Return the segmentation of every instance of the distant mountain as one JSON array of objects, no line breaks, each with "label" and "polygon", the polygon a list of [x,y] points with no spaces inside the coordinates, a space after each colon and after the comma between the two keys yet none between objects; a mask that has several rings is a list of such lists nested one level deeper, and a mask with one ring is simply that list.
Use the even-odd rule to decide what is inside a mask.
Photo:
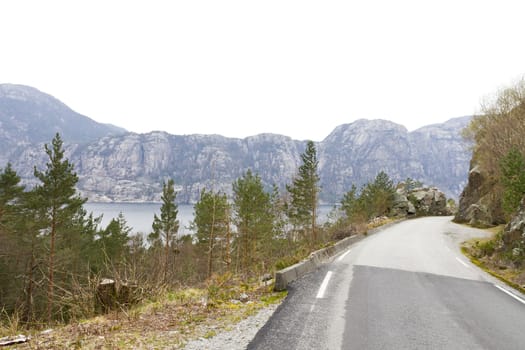
[{"label": "distant mountain", "polygon": [[0,84],[0,135],[4,141],[8,141],[14,144],[23,143],[30,143],[49,142],[58,131],[65,141],[77,143],[91,142],[105,136],[125,133],[126,130],[112,125],[98,123],[87,117],[77,113],[55,98],[32,87],[22,85],[6,84]]},{"label": "distant mountain", "polygon": [[[281,135],[263,134],[242,139],[231,138],[215,135],[173,135],[163,132],[154,132],[145,134],[123,133],[122,129],[101,125],[72,111],[57,100],[32,88],[2,85],[0,96],[0,132],[18,145],[16,152],[7,152],[0,160],[0,168],[10,161],[27,183],[33,182],[33,165],[43,167],[46,159],[41,142],[50,142],[55,132],[61,132],[67,142],[66,154],[74,164],[80,179],[79,188],[90,200],[109,201],[159,201],[163,179],[173,178],[179,187],[178,199],[182,202],[194,202],[204,187],[231,192],[231,183],[249,168],[258,173],[269,189],[274,183],[282,189],[291,181],[300,163],[300,155],[307,144]],[[449,196],[457,197],[466,183],[470,153],[459,132],[468,122],[470,118],[464,117],[429,126],[410,132],[403,126],[384,120],[362,120],[339,126],[321,142],[317,143],[322,192],[321,197],[324,202],[337,202],[352,184],[360,185],[372,180],[379,171],[384,170],[397,182],[409,177],[440,188]],[[47,133],[34,127],[32,123],[39,123]],[[87,126],[80,128],[92,130],[76,130],[81,123]]]}]

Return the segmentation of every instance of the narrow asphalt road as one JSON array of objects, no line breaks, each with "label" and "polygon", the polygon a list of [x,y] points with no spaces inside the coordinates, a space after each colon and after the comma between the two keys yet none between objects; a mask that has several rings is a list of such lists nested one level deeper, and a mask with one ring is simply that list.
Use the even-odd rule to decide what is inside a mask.
[{"label": "narrow asphalt road", "polygon": [[484,236],[484,232],[451,223],[449,217],[432,217],[404,221],[361,241],[318,270],[291,284],[288,297],[250,343],[247,349],[505,349],[525,349],[525,297],[496,280],[473,265],[460,253],[459,244],[469,238]]}]

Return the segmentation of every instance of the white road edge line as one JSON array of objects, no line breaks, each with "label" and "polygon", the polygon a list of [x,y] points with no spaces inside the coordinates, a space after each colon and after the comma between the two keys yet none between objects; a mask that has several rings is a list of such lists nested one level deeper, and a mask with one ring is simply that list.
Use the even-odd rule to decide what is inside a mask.
[{"label": "white road edge line", "polygon": [[338,263],[339,262],[343,260],[346,256],[347,255],[350,253],[350,249],[347,250],[347,251],[337,258]]},{"label": "white road edge line", "polygon": [[523,304],[525,304],[525,300],[515,295],[504,288],[499,286],[500,285],[494,284],[494,286],[503,292],[507,294],[517,300]]},{"label": "white road edge line", "polygon": [[318,299],[323,298],[330,279],[332,275],[332,271],[328,271],[318,291],[316,298]]},{"label": "white road edge line", "polygon": [[469,268],[470,268],[470,266],[459,258],[457,257],[456,256],[456,260],[466,267]]}]

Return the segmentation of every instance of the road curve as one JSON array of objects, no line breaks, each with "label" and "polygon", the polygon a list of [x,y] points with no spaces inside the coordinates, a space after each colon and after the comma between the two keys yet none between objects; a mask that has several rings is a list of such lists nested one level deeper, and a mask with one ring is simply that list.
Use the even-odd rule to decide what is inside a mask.
[{"label": "road curve", "polygon": [[361,241],[318,270],[289,285],[289,296],[250,343],[247,349],[500,349],[524,349],[525,297],[498,282],[469,262],[459,251],[459,243],[470,238],[484,236],[484,232],[451,223],[449,217],[431,217],[404,221]]}]

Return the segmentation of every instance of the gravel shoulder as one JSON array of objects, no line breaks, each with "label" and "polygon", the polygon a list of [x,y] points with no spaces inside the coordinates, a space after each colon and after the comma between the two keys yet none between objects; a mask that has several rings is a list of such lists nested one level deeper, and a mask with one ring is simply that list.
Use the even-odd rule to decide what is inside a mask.
[{"label": "gravel shoulder", "polygon": [[[220,331],[214,336],[207,338],[202,337],[198,339],[188,342],[183,349],[188,350],[201,350],[205,349],[222,350],[240,350],[245,349],[250,342],[255,336],[259,329],[263,327],[281,303],[277,303],[261,309],[257,314],[248,317],[226,330]],[[215,332],[214,328],[209,327],[209,332]]]}]

